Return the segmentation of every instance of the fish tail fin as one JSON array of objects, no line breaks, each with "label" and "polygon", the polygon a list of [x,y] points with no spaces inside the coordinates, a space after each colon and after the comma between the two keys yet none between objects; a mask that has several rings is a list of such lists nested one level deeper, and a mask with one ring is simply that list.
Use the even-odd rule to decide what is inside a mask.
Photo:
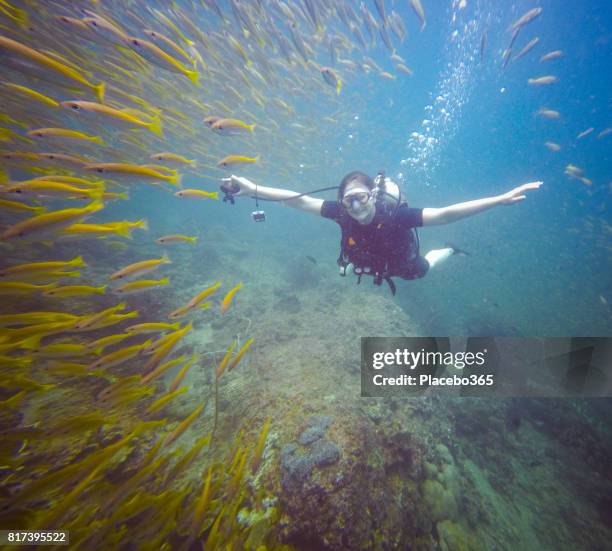
[{"label": "fish tail fin", "polygon": [[19,347],[25,349],[29,350],[33,350],[39,348],[41,339],[45,335],[39,334],[32,336],[27,338],[19,342]]},{"label": "fish tail fin", "polygon": [[190,242],[195,243],[198,239],[198,237],[196,236],[192,237],[190,237],[189,240]]},{"label": "fish tail fin", "polygon": [[196,307],[199,309],[207,309],[211,307],[211,302],[207,301],[207,302],[201,304]]},{"label": "fish tail fin", "polygon": [[256,124],[252,124],[248,126],[250,133],[252,134],[254,133],[255,125]]},{"label": "fish tail fin", "polygon": [[193,84],[197,86],[199,85],[199,74],[197,70],[192,70],[186,69],[185,72],[186,76],[190,79]]},{"label": "fish tail fin", "polygon": [[168,177],[168,181],[172,184],[176,186],[180,186],[182,175],[180,174],[176,174]]},{"label": "fish tail fin", "polygon": [[340,95],[341,90],[342,86],[342,82],[339,78],[337,84],[336,89],[337,95]]},{"label": "fish tail fin", "polygon": [[159,284],[168,284],[170,283],[170,279],[167,277],[160,280]]},{"label": "fish tail fin", "polygon": [[190,163],[189,163],[193,168],[197,168],[198,165],[197,160],[190,160]]},{"label": "fish tail fin", "polygon": [[97,288],[98,290],[97,292],[100,294],[105,294],[106,289],[108,286],[109,285],[104,285]]},{"label": "fish tail fin", "polygon": [[[210,193],[210,197],[214,199],[218,199],[218,192],[215,191]],[[196,237],[195,239],[197,239]]]},{"label": "fish tail fin", "polygon": [[261,162],[260,161],[260,157],[262,156],[258,155],[254,158],[254,162],[257,163]]},{"label": "fish tail fin", "polygon": [[162,263],[166,264],[170,264],[172,263],[167,253],[165,251],[164,254],[162,256]]},{"label": "fish tail fin", "polygon": [[76,267],[76,266],[85,267],[86,267],[86,264],[82,256],[77,256],[68,263],[68,265]]},{"label": "fish tail fin", "polygon": [[91,141],[99,145],[105,146],[106,144],[105,140],[102,138],[98,136],[94,136]]},{"label": "fish tail fin", "polygon": [[132,239],[130,229],[127,224],[124,224],[117,227],[117,234],[123,237],[130,239]]},{"label": "fish tail fin", "polygon": [[157,116],[152,117],[151,121],[148,125],[149,129],[155,134],[160,137],[163,137],[162,122],[159,116],[155,115]]},{"label": "fish tail fin", "polygon": [[148,231],[149,229],[148,221],[145,219],[143,219],[137,222],[137,227],[145,231]]},{"label": "fish tail fin", "polygon": [[96,95],[100,103],[104,103],[105,91],[106,87],[105,83],[100,83],[99,85],[95,85],[92,87],[96,90]]}]

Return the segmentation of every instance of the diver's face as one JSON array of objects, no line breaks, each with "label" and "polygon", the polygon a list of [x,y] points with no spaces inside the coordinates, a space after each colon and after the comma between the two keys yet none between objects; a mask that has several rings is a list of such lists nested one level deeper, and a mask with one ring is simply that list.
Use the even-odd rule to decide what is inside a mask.
[{"label": "diver's face", "polygon": [[347,213],[358,222],[362,224],[366,224],[370,222],[374,216],[375,206],[371,191],[367,187],[359,183],[355,182],[349,184],[345,189],[341,202]]}]

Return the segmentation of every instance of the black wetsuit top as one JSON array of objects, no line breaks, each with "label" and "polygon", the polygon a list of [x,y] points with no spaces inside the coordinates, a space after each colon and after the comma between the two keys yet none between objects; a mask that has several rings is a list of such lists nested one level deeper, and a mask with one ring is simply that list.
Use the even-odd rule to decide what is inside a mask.
[{"label": "black wetsuit top", "polygon": [[340,226],[342,234],[341,245],[341,257],[361,268],[369,267],[375,272],[386,272],[391,277],[400,277],[406,279],[413,279],[423,277],[429,268],[427,261],[419,255],[418,241],[414,228],[423,226],[423,208],[409,208],[406,204],[401,204],[394,216],[390,215],[377,206],[377,211],[374,218],[370,224],[362,225],[348,215],[344,209],[335,201],[325,200],[321,208],[321,215],[337,222]]}]

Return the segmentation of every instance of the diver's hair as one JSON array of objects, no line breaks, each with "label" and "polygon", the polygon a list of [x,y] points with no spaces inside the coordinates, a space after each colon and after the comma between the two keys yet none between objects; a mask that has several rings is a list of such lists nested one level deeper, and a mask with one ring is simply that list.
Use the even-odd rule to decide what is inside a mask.
[{"label": "diver's hair", "polygon": [[352,182],[357,182],[365,186],[371,191],[374,187],[374,182],[371,177],[364,173],[360,171],[354,171],[347,174],[342,180],[339,187],[337,199],[339,203],[344,195],[345,188]]}]

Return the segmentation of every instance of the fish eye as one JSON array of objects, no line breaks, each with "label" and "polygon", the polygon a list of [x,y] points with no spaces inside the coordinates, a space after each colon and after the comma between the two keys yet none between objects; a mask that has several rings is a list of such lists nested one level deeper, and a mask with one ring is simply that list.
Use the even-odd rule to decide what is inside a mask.
[{"label": "fish eye", "polygon": [[97,27],[97,23],[95,21],[91,21],[92,26]]},{"label": "fish eye", "polygon": [[98,173],[103,173],[103,168],[98,168],[96,169]]},{"label": "fish eye", "polygon": [[21,194],[22,192],[20,189],[16,189],[15,192]]},{"label": "fish eye", "polygon": [[24,232],[20,232],[16,235],[18,235],[18,237],[22,237],[24,236]]},{"label": "fish eye", "polygon": [[139,41],[135,39],[136,40],[132,40],[132,44],[137,45],[137,46],[140,45]]},{"label": "fish eye", "polygon": [[55,159],[55,155],[51,154],[46,156],[48,157],[47,158],[51,160],[54,160]]},{"label": "fish eye", "polygon": [[72,109],[77,110],[79,109],[79,106],[74,104],[72,104],[71,107]]}]

